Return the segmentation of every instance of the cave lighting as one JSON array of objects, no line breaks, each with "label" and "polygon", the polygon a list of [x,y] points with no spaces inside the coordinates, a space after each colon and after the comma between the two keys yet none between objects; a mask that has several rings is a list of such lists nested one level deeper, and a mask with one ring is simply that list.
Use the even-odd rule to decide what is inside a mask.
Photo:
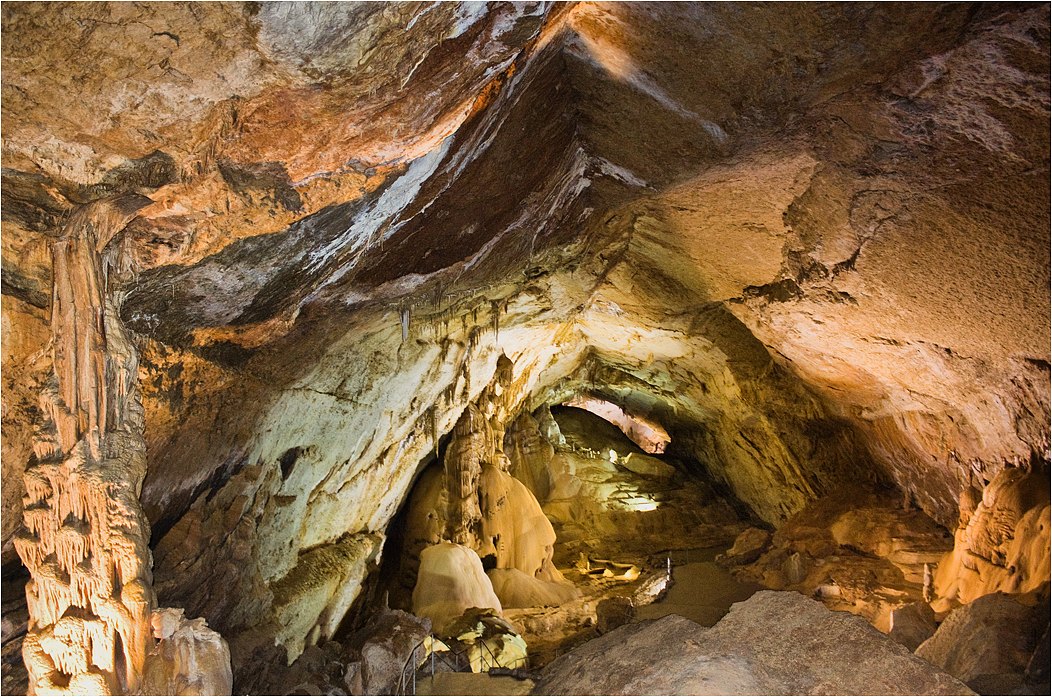
[{"label": "cave lighting", "polygon": [[671,440],[666,430],[658,424],[645,418],[629,414],[615,404],[605,400],[588,396],[579,396],[565,403],[568,406],[584,409],[616,426],[645,452],[651,454],[663,454]]},{"label": "cave lighting", "polygon": [[646,512],[656,510],[660,504],[655,500],[646,496],[636,496],[625,501],[625,505],[629,511]]}]

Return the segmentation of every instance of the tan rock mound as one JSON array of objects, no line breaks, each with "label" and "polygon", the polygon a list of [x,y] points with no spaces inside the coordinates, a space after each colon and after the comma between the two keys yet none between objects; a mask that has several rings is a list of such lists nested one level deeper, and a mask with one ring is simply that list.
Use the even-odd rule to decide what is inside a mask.
[{"label": "tan rock mound", "polygon": [[966,685],[909,653],[905,648],[881,635],[863,620],[850,614],[828,611],[823,605],[798,594],[764,591],[733,607],[730,613],[710,630],[674,614],[654,622],[626,625],[563,656],[548,666],[535,692],[540,694],[972,694]]},{"label": "tan rock mound", "polygon": [[489,608],[501,612],[502,606],[477,554],[469,548],[452,543],[444,542],[422,550],[417,582],[413,595],[413,610],[416,615],[430,619],[437,635],[442,635],[450,622],[457,619],[469,608]]},{"label": "tan rock mound", "polygon": [[1027,694],[1025,673],[1038,645],[1041,634],[1048,625],[1047,598],[1041,602],[1045,610],[1032,606],[1034,599],[995,593],[980,598],[951,612],[932,637],[915,649],[917,655],[960,679],[981,694]]}]

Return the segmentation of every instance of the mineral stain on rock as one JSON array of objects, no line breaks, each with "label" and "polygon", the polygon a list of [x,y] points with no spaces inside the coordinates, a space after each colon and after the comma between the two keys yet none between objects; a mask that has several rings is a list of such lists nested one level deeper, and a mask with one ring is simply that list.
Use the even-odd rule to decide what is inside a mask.
[{"label": "mineral stain on rock", "polygon": [[[663,628],[706,647],[697,664],[731,682],[689,683],[697,691],[941,693],[965,688],[907,652],[908,645],[975,689],[1047,692],[1050,434],[1049,9],[1046,5],[841,3],[12,3],[3,5],[2,279],[4,686],[23,689],[7,667],[21,650],[31,691],[403,692],[425,656],[457,665],[534,672],[570,651],[618,650]],[[794,612],[829,631],[796,642],[827,661],[769,647],[771,630],[796,632]],[[674,608],[708,623],[755,586],[803,595],[754,595],[708,629],[676,618],[638,620]],[[588,690],[680,689],[613,670]],[[461,631],[454,638],[409,616],[420,577],[444,579],[420,591],[418,611]],[[9,599],[9,585],[27,586],[24,609]],[[723,551],[716,562],[687,556],[703,548]]]}]

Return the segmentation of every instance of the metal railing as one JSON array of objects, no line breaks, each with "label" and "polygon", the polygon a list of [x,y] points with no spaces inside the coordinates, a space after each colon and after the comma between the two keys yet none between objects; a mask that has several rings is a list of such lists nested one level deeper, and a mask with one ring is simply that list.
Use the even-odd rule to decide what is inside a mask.
[{"label": "metal railing", "polygon": [[[429,677],[434,678],[437,666],[441,664],[450,672],[459,672],[474,671],[467,651],[449,647],[447,651],[435,651],[434,646],[439,640],[433,635],[429,635],[416,644],[404,663],[394,693],[396,695],[415,695],[417,676],[424,662],[429,662]],[[513,666],[501,666],[489,645],[480,637],[476,645],[480,647],[481,658],[480,663],[480,672],[495,673],[521,678],[529,668],[529,659],[526,655]],[[426,651],[425,644],[430,639],[432,647],[428,661],[426,656],[418,658],[419,652]]]}]

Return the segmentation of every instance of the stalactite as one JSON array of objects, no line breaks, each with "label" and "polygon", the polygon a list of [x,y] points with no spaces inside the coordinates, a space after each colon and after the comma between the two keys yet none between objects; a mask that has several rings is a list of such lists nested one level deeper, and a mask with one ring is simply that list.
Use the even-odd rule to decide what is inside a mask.
[{"label": "stalactite", "polygon": [[[154,601],[150,583],[149,529],[137,497],[146,468],[142,410],[138,402],[135,352],[104,289],[110,280],[103,251],[108,243],[149,200],[138,196],[125,196],[84,206],[71,216],[53,249],[54,283],[51,326],[55,377],[44,386],[40,399],[48,421],[41,427],[34,449],[37,459],[26,468],[25,530],[15,539],[16,549],[33,577],[26,590],[30,619],[23,655],[28,669],[30,693],[95,692],[136,692],[150,638],[149,618]],[[118,635],[123,651],[119,666],[115,661]]]},{"label": "stalactite", "polygon": [[410,308],[407,306],[400,309],[400,318],[402,338],[402,342],[403,344],[407,342],[409,336],[410,324]]},{"label": "stalactite", "polygon": [[494,334],[494,339],[495,343],[499,343],[499,335],[500,319],[501,305],[500,301],[491,301],[491,317],[492,327]]},{"label": "stalactite", "polygon": [[429,410],[429,416],[431,435],[433,447],[434,455],[437,461],[439,454],[439,441],[440,437],[439,424],[439,414],[436,406],[432,406]]},{"label": "stalactite", "polygon": [[478,327],[474,327],[469,334],[468,339],[468,348],[469,352],[478,347],[481,342],[482,333],[482,329]]}]

